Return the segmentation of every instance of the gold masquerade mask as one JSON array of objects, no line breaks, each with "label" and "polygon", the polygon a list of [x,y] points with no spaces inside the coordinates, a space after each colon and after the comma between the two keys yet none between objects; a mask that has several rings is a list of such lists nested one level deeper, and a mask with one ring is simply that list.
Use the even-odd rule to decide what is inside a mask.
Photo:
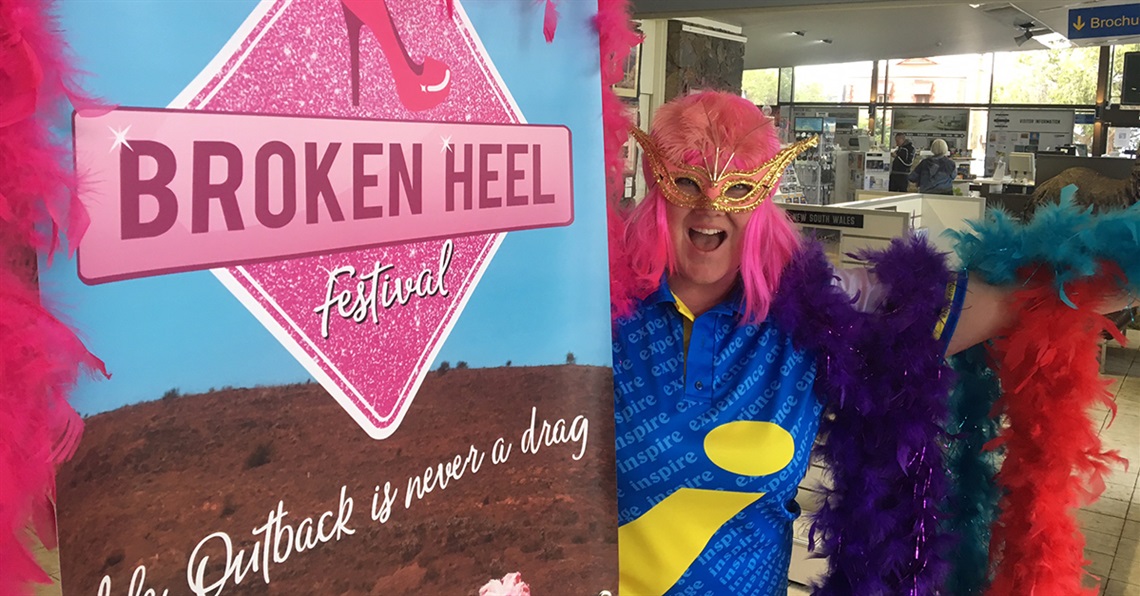
[{"label": "gold masquerade mask", "polygon": [[818,143],[817,136],[802,140],[778,152],[773,158],[749,171],[727,169],[734,156],[729,154],[721,171],[715,171],[716,163],[711,170],[706,163],[704,168],[671,162],[666,158],[649,135],[634,126],[632,133],[643,149],[655,179],[665,198],[675,205],[685,208],[707,208],[725,212],[745,212],[754,210],[770,193],[787,167],[799,154]]}]

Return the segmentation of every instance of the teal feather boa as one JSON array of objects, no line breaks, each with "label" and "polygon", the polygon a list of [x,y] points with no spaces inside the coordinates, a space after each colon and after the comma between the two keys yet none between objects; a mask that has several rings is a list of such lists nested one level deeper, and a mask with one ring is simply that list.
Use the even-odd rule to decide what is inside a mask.
[{"label": "teal feather boa", "polygon": [[952,480],[952,490],[947,509],[947,532],[958,539],[950,558],[952,569],[947,582],[947,593],[956,596],[982,595],[989,582],[989,559],[990,527],[996,519],[1000,490],[995,481],[997,452],[984,450],[986,444],[998,436],[998,422],[991,412],[1000,394],[999,380],[988,365],[986,347],[980,344],[950,358],[957,377],[957,384],[951,395],[951,416],[955,423],[947,431],[954,438],[947,453],[947,468]]},{"label": "teal feather boa", "polygon": [[[985,221],[972,223],[967,231],[947,232],[956,242],[956,251],[966,269],[991,285],[1015,286],[1045,267],[1051,275],[1059,297],[1067,306],[1074,307],[1064,288],[1073,282],[1103,273],[1106,263],[1116,264],[1122,272],[1121,289],[1134,295],[1140,286],[1140,203],[1127,209],[1095,214],[1074,204],[1075,186],[1063,188],[1060,203],[1039,209],[1030,223],[1024,225],[1002,210],[994,210]],[[997,454],[982,447],[998,435],[998,420],[991,411],[1001,393],[998,380],[987,364],[985,346],[977,346],[952,359],[960,381],[952,396],[953,420],[948,434],[956,438],[948,452],[948,466],[955,488],[947,507],[949,531],[958,539],[953,555],[948,594],[962,595],[983,594],[994,572],[989,563],[990,529],[997,517],[1000,489],[995,480]]]},{"label": "teal feather boa", "polygon": [[1073,201],[1077,187],[1071,185],[1062,190],[1060,203],[1040,208],[1030,223],[1022,224],[1005,212],[997,209],[983,222],[972,223],[969,231],[947,231],[948,235],[956,242],[956,251],[966,269],[993,285],[1007,286],[1019,283],[1024,279],[1025,267],[1047,267],[1052,270],[1055,285],[1062,300],[1072,307],[1064,289],[1069,282],[1100,274],[1104,260],[1118,264],[1127,280],[1134,280],[1128,290],[1133,293],[1140,284],[1140,202],[1130,208],[1093,215],[1091,208],[1079,208]]}]

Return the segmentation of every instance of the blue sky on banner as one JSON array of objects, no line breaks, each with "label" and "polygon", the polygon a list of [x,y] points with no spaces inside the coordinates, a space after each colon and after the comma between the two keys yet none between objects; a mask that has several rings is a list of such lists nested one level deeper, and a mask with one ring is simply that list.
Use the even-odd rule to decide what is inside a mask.
[{"label": "blue sky on banner", "polygon": [[[542,40],[542,4],[520,0],[508,11],[504,2],[468,2],[463,6],[528,123],[568,125],[573,132],[576,224],[566,228],[509,233],[435,361],[465,361],[473,367],[562,363],[572,351],[580,364],[610,366],[609,325],[605,239],[597,43],[590,17],[597,4],[589,0],[562,0],[555,44]],[[87,286],[78,281],[74,261],[57,257],[52,267],[41,273],[45,292],[114,374],[112,381],[82,381],[72,400],[81,413],[92,414],[159,397],[172,387],[188,394],[225,386],[272,385],[304,381],[309,375],[208,271],[193,272]],[[138,2],[134,0],[100,0],[59,3],[60,21],[80,69],[93,74],[85,80],[85,89],[110,103],[125,106],[166,107],[214,57],[257,5],[252,0]]]}]

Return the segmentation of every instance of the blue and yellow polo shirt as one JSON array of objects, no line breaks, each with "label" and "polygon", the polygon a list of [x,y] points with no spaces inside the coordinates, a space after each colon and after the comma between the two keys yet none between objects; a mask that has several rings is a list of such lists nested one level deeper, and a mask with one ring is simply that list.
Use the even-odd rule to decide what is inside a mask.
[{"label": "blue and yellow polo shirt", "polygon": [[[794,497],[808,466],[823,407],[814,390],[817,363],[813,354],[794,348],[790,336],[767,321],[757,325],[740,325],[744,302],[738,289],[726,300],[697,318],[674,296],[664,280],[658,290],[643,301],[633,315],[615,323],[614,346],[616,449],[618,482],[620,594],[638,596],[659,595],[786,594],[793,521],[800,513]],[[936,333],[949,340],[965,291],[964,275],[947,290],[950,304]]]}]

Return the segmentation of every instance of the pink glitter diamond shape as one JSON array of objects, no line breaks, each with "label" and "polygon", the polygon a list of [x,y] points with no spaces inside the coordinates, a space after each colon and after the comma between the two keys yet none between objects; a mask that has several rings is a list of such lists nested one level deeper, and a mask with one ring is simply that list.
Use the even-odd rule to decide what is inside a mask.
[{"label": "pink glitter diamond shape", "polygon": [[[333,0],[274,0],[261,3],[216,58],[170,107],[215,111],[451,122],[520,123],[522,116],[484,50],[459,1],[454,1],[454,14],[448,15],[444,1],[387,0],[394,24],[411,59],[420,61],[429,56],[449,67],[449,91],[442,103],[420,112],[408,111],[395,90],[394,76],[377,38],[365,23],[359,39],[359,106],[353,102],[349,30],[341,3]],[[360,274],[371,271],[376,263],[392,266],[393,277],[414,276],[422,270],[436,271],[445,239],[219,269],[214,274],[344,407],[369,435],[380,440],[394,433],[435,356],[502,240],[503,234],[452,238],[454,252],[445,281],[448,295],[419,299],[379,312],[379,320],[356,323],[332,315],[327,339],[322,337],[321,318],[313,309],[325,300],[330,271],[349,264]]]}]

